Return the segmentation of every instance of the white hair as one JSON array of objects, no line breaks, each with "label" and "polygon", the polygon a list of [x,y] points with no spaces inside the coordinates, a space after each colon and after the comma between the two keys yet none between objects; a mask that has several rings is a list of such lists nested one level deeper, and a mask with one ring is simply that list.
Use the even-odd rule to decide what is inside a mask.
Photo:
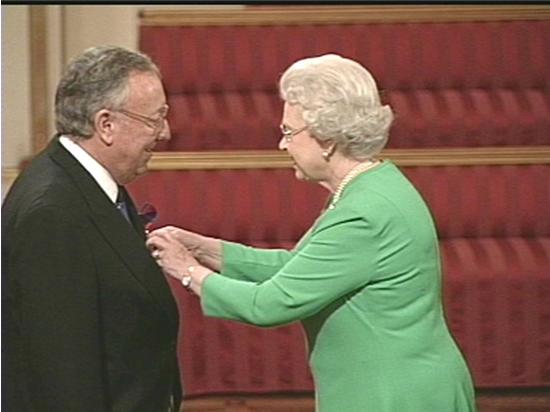
[{"label": "white hair", "polygon": [[282,99],[290,105],[299,105],[303,110],[303,119],[312,135],[320,141],[333,141],[344,155],[356,159],[369,158],[379,153],[386,144],[394,115],[390,107],[381,103],[376,83],[370,72],[357,62],[332,53],[316,57],[306,58],[293,63],[280,78],[279,88]]}]

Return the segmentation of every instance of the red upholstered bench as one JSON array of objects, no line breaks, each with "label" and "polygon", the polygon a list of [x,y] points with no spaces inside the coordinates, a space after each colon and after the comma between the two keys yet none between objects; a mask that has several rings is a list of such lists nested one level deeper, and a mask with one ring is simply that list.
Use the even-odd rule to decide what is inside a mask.
[{"label": "red upholstered bench", "polygon": [[415,167],[406,169],[408,176],[417,186],[429,204],[436,220],[441,241],[440,246],[443,259],[445,307],[450,326],[468,360],[477,387],[509,387],[550,386],[550,243],[550,221],[546,205],[550,204],[550,165],[512,166],[492,166]]},{"label": "red upholstered bench", "polygon": [[[477,387],[534,386],[550,386],[550,221],[546,205],[550,205],[550,165],[526,166],[481,166],[407,167],[403,170],[417,186],[432,209],[440,237],[444,272],[444,295],[449,325],[469,361]],[[181,226],[207,234],[262,247],[291,247],[317,216],[326,196],[324,189],[294,180],[291,170],[222,170],[218,171],[156,172],[140,179],[131,190],[139,202],[153,201],[160,206],[159,225],[170,224]],[[215,393],[301,391],[313,388],[306,366],[303,338],[297,326],[268,330],[261,330],[231,322],[203,318],[196,298],[187,294],[176,284],[174,289],[179,299],[183,317],[181,354],[188,395]]]},{"label": "red upholstered bench", "polygon": [[[550,17],[544,20],[512,20],[514,14],[497,21],[452,21],[454,11],[444,9],[433,18],[444,21],[410,22],[415,13],[391,14],[391,18],[398,22],[372,22],[368,8],[348,9],[348,22],[330,23],[331,14],[323,24],[316,24],[315,11],[306,12],[298,23],[292,20],[292,12],[269,19],[269,13],[255,25],[249,16],[244,24],[228,11],[215,11],[225,24],[202,22],[188,10],[165,21],[144,18],[140,33],[141,49],[151,55],[161,68],[173,114],[170,118],[174,138],[163,146],[164,150],[272,149],[276,146],[281,109],[277,88],[277,79],[292,62],[303,57],[334,52],[360,61],[372,72],[397,116],[389,147],[394,148],[523,145],[547,145],[549,141],[550,119],[550,103],[548,98],[550,49]],[[334,21],[344,7],[332,13]],[[478,13],[473,19],[483,20],[483,13]],[[496,15],[493,9],[485,18]]]},{"label": "red upholstered bench", "polygon": [[[371,69],[397,115],[386,156],[395,160],[417,186],[432,209],[439,230],[444,272],[444,301],[449,324],[470,365],[478,388],[523,387],[550,387],[550,221],[547,211],[550,199],[550,9],[465,8],[371,8],[366,6],[336,8],[248,8],[241,10],[145,12],[140,31],[141,48],[158,62],[164,75],[171,112],[170,117],[173,139],[162,148],[168,152],[153,158],[152,172],[134,183],[130,189],[139,202],[153,202],[160,211],[159,225],[174,224],[211,235],[264,247],[291,247],[314,220],[326,198],[324,189],[295,181],[292,171],[284,168],[284,157],[264,150],[276,148],[281,106],[276,90],[276,79],[291,62],[304,56],[335,52],[357,59]],[[297,325],[268,330],[202,317],[197,299],[174,286],[182,314],[180,355],[187,397],[218,394],[298,393],[312,390],[301,333]]]}]

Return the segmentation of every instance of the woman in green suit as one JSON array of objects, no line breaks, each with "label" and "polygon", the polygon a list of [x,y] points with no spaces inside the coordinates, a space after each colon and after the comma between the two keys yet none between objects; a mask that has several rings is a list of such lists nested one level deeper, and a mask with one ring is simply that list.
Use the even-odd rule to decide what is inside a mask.
[{"label": "woman in green suit", "polygon": [[289,67],[280,79],[280,93],[284,102],[280,148],[292,155],[296,178],[321,184],[332,193],[326,209],[293,250],[263,250],[203,236],[173,227],[160,228],[149,236],[148,245],[163,270],[199,296],[204,314],[260,326],[277,326],[300,320],[305,329],[309,347],[309,359],[316,390],[316,411],[323,412],[466,412],[475,411],[473,386],[467,366],[446,325],[441,302],[441,270],[437,235],[430,212],[416,189],[391,161],[376,158],[386,144],[393,115],[389,106],[381,104],[376,84],[369,72],[356,62],[333,54],[300,60]]}]

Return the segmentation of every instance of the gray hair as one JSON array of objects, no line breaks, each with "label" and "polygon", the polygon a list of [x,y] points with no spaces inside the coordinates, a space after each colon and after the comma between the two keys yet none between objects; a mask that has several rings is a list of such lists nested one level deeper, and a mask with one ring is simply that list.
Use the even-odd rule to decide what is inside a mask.
[{"label": "gray hair", "polygon": [[303,119],[312,135],[320,141],[334,141],[343,155],[356,159],[369,158],[379,153],[386,144],[393,119],[393,113],[390,107],[381,103],[376,83],[371,74],[357,62],[332,53],[320,56],[308,58],[297,61],[288,68],[280,79],[279,88],[282,99],[290,105],[298,104],[303,110]]},{"label": "gray hair", "polygon": [[115,110],[120,109],[127,100],[129,92],[128,83],[131,72],[152,72],[161,77],[159,69],[147,55],[115,46],[101,46],[87,49],[69,63],[58,85],[55,100],[56,129],[58,133],[77,137],[90,138],[94,132],[94,116],[100,110],[106,108]]}]

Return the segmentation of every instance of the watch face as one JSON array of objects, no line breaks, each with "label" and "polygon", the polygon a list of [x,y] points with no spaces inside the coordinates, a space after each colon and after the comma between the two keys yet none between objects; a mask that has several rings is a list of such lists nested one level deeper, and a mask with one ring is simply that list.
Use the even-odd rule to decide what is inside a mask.
[{"label": "watch face", "polygon": [[191,284],[191,277],[189,276],[183,276],[181,280],[181,284],[186,288],[189,288]]}]

